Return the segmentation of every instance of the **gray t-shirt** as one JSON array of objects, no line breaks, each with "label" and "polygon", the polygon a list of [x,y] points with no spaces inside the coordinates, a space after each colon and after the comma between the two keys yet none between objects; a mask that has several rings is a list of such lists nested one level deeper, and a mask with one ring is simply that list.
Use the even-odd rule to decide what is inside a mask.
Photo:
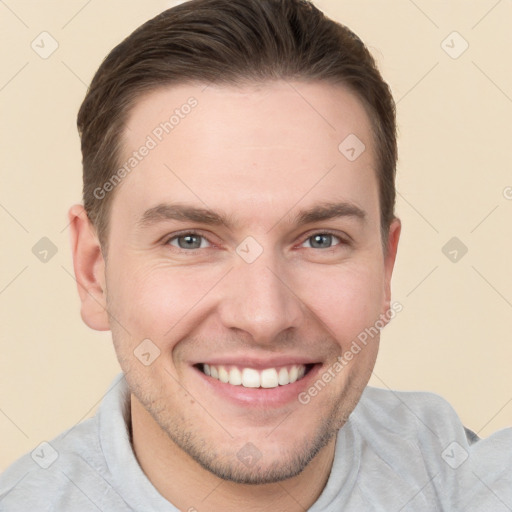
[{"label": "gray t-shirt", "polygon": [[[512,512],[512,428],[502,429],[486,439],[480,439],[464,427],[450,405],[438,395],[422,392],[399,392],[367,387],[345,426],[338,432],[335,457],[327,485],[309,512],[358,512],[373,511],[394,512],[453,511],[476,512]],[[139,466],[131,447],[129,433],[130,409],[129,392],[124,375],[120,374],[113,382],[95,416],[66,431],[48,443],[43,443],[11,465],[0,477],[0,512],[35,512],[144,511],[178,512],[176,508],[158,493]],[[209,506],[198,497],[196,504],[191,503],[190,511],[207,512]]]}]

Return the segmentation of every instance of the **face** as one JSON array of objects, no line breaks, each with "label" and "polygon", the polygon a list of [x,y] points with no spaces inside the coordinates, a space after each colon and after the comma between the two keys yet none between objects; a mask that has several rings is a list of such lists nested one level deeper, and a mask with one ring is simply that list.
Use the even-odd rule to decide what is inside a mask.
[{"label": "face", "polygon": [[[277,481],[298,474],[335,435],[355,406],[371,374],[379,346],[377,335],[349,360],[343,357],[359,334],[376,323],[389,308],[389,283],[400,226],[391,225],[389,255],[383,255],[375,158],[369,118],[358,98],[343,87],[319,83],[295,83],[293,87],[284,81],[249,87],[186,85],[155,90],[138,101],[131,112],[124,137],[123,164],[136,157],[131,170],[113,192],[108,259],[105,270],[107,304],[116,352],[134,397],[175,444],[217,476],[239,482],[258,483]],[[340,143],[352,133],[366,146],[352,144],[339,151]],[[172,127],[164,124],[175,111]]]}]

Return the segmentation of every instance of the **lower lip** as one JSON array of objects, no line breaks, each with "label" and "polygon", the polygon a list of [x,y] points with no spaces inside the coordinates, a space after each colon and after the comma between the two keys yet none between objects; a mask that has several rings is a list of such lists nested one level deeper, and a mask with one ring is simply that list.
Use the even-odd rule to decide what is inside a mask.
[{"label": "lower lip", "polygon": [[319,373],[322,366],[321,364],[315,364],[307,374],[302,378],[293,383],[273,388],[248,388],[241,386],[236,386],[224,383],[219,380],[206,375],[200,370],[194,367],[193,369],[199,376],[208,389],[237,405],[250,406],[265,406],[266,408],[273,407],[277,408],[291,403],[295,401],[298,402],[298,395],[309,387]]}]

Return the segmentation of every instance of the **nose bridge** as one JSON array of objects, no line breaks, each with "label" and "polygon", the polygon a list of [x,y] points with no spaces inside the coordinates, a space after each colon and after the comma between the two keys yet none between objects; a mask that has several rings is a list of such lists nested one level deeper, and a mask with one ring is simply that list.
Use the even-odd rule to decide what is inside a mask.
[{"label": "nose bridge", "polygon": [[260,254],[255,260],[250,263],[241,257],[237,258],[234,269],[230,273],[229,284],[220,307],[221,320],[227,328],[237,328],[248,332],[257,343],[271,343],[279,333],[291,327],[298,327],[302,320],[303,309],[299,299],[286,284],[286,262],[281,261],[275,251],[268,249]]}]

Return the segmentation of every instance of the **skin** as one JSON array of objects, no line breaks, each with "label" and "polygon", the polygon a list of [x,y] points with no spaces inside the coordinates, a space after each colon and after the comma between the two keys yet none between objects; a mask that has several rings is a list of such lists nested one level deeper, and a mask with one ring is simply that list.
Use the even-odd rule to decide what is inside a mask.
[{"label": "skin", "polygon": [[[313,504],[326,485],[334,454],[335,436],[356,405],[374,367],[379,341],[377,336],[306,406],[295,398],[278,406],[237,403],[211,387],[193,364],[226,358],[268,360],[277,356],[301,357],[315,362],[319,377],[345,352],[356,337],[390,308],[390,284],[400,232],[400,221],[395,218],[390,227],[386,255],[382,247],[376,165],[369,118],[358,98],[342,86],[318,82],[276,82],[239,87],[192,84],[162,88],[139,99],[131,112],[124,135],[126,157],[143,144],[149,133],[192,95],[199,103],[137,166],[115,190],[111,210],[108,259],[104,259],[96,234],[80,204],[70,208],[73,258],[84,322],[95,330],[111,330],[117,356],[130,387],[133,446],[140,465],[158,491],[181,510],[236,511],[241,499],[245,510],[303,511]],[[141,228],[136,225],[145,210],[163,202],[185,204],[226,214],[226,224],[214,225],[169,219]],[[364,220],[349,215],[298,225],[294,219],[299,210],[342,201],[355,205],[365,212]],[[349,161],[337,148],[351,132],[364,142],[366,149],[355,161]],[[150,339],[161,353],[148,367],[133,354],[143,339]],[[252,263],[247,263],[235,250],[250,235],[263,251]],[[236,454],[250,442],[262,456],[250,466],[241,462]],[[199,249],[180,248],[176,234],[196,230]],[[327,232],[335,236],[324,238],[320,247],[310,237]]]}]

